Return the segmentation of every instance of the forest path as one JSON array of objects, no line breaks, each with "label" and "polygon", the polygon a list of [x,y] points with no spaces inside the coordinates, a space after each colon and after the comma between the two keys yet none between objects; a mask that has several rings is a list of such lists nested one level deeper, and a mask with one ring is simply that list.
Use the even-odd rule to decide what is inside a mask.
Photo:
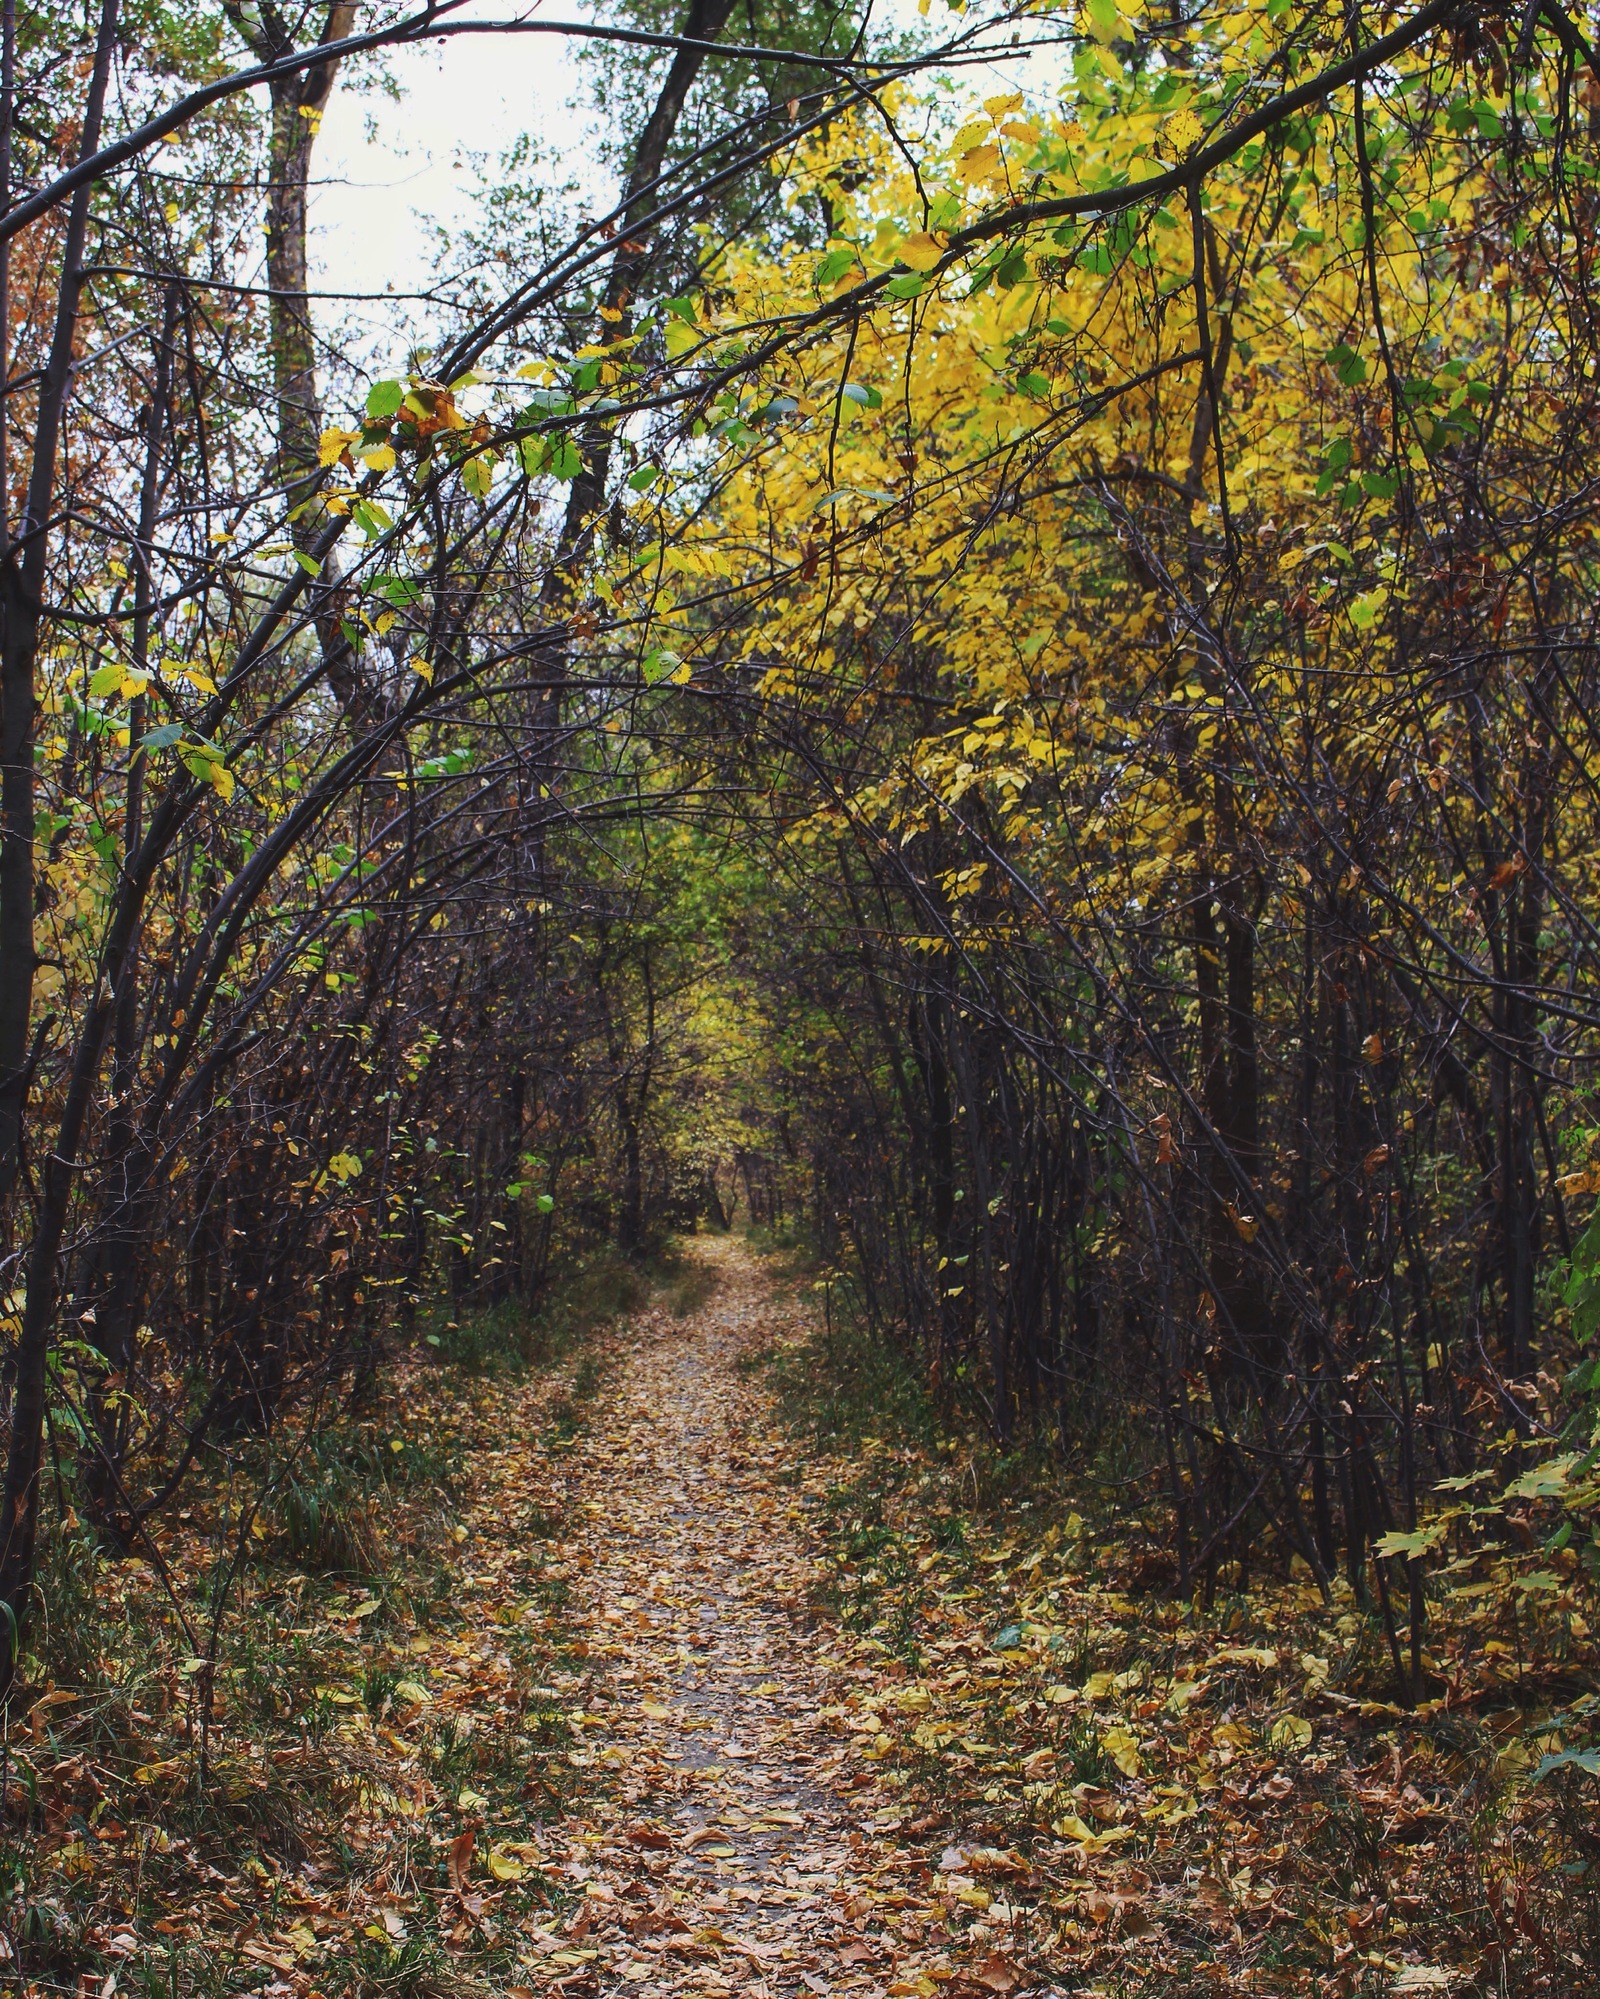
[{"label": "forest path", "polygon": [[798,1489],[784,1478],[787,1452],[753,1358],[796,1322],[798,1307],[758,1257],[737,1238],[696,1239],[691,1252],[716,1285],[707,1303],[684,1320],[650,1311],[628,1327],[626,1358],[573,1451],[573,1490],[584,1511],[573,1551],[593,1704],[578,1757],[606,1778],[565,1820],[566,1872],[585,1900],[539,1939],[550,1982],[581,1992],[660,1994],[934,1993],[952,1974],[947,1933],[915,1889],[928,1883],[927,1861],[896,1845],[891,1799],[855,1756],[844,1730],[828,1633],[808,1612],[815,1563],[802,1535]]}]

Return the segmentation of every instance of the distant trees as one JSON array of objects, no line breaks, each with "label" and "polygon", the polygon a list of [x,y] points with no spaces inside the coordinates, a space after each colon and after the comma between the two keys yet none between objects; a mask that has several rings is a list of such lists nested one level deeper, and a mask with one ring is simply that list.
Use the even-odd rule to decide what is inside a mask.
[{"label": "distant trees", "polygon": [[[675,1187],[653,1115],[685,986],[638,926],[659,892],[638,832],[647,749],[632,734],[638,667],[579,657],[605,610],[584,579],[638,446],[611,461],[632,409],[676,423],[683,401],[665,375],[651,248],[765,169],[774,137],[741,103],[724,138],[695,95],[727,14],[701,5],[629,45],[664,53],[653,106],[633,114],[618,205],[521,269],[482,315],[439,330],[431,358],[362,385],[353,417],[332,421],[352,370],[320,347],[305,225],[318,123],[343,66],[422,35],[480,33],[442,7],[373,21],[351,7],[236,7],[182,25],[105,0],[94,16],[6,9],[0,111],[9,469],[0,495],[4,828],[0,852],[0,1289],[8,1447],[0,1560],[7,1677],[32,1598],[47,1445],[59,1484],[114,1542],[139,1544],[193,1467],[371,1377],[383,1337],[443,1281],[466,1304],[537,1290],[556,1243],[602,1226],[639,1248]],[[695,150],[672,152],[686,106],[701,122]],[[817,71],[825,99],[856,72]]]},{"label": "distant trees", "polygon": [[1388,1622],[1399,1684],[1421,1686],[1428,1492],[1502,1448],[1548,1450],[1571,1419],[1565,1263],[1596,1174],[1594,499],[1584,447],[1596,350],[1587,240],[1597,169],[1587,104],[1600,80],[1584,31],[1554,8],[1510,26],[1426,7],[1378,21],[1276,6],[1185,21],[1093,10],[1060,105],[1008,91],[922,142],[863,115],[807,147],[793,197],[832,205],[825,259],[732,258],[702,300],[702,354],[719,355],[784,283],[858,305],[712,406],[729,441],[725,488],[703,542],[743,587],[707,580],[675,643],[696,686],[740,686],[751,718],[737,751],[760,769],[745,837],[765,844],[779,909],[760,952],[818,1229],[867,1324],[1010,1447],[1035,1437],[1100,1467],[1160,1529],[1175,1586],[1210,1591],[1291,1559],[1325,1585],[1342,1571]]},{"label": "distant trees", "polygon": [[[105,3],[91,19],[7,11],[0,125],[8,372],[0,565],[0,1294],[9,1432],[0,1574],[13,1658],[32,1598],[45,1455],[106,1537],[139,1543],[197,1463],[227,1462],[381,1368],[385,1339],[443,1287],[462,1306],[531,1294],[574,1243],[607,1233],[631,1251],[695,1212],[804,1210],[870,1328],[1013,1446],[1031,1435],[1100,1460],[1160,1520],[1176,1585],[1210,1590],[1267,1558],[1374,1591],[1412,1688],[1421,1674],[1423,1493],[1509,1432],[1520,1450],[1564,1421],[1555,1371],[1571,1353],[1556,1289],[1591,1169],[1593,644],[1587,30],[1552,6],[1516,31],[1433,0],[1375,26],[1330,8],[969,16],[919,54],[822,10],[633,9],[569,31],[599,40],[618,193],[600,217],[507,202],[461,224],[467,305],[371,378],[320,339],[304,234],[318,118],[346,67],[413,38],[484,32],[448,7],[384,19],[239,6],[179,27]],[[923,71],[1021,51],[1025,34],[1058,64],[1053,90],[955,101]]]}]

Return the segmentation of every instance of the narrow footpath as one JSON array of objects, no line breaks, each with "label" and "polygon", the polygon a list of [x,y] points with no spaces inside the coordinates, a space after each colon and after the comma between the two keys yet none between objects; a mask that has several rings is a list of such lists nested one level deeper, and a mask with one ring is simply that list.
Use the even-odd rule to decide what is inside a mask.
[{"label": "narrow footpath", "polygon": [[[641,1994],[933,1993],[952,1980],[951,1939],[926,1903],[927,1860],[897,1842],[901,1814],[853,1751],[840,1713],[827,1627],[810,1602],[815,1569],[756,1358],[783,1329],[771,1275],[744,1245],[731,1237],[694,1243],[717,1280],[708,1304],[686,1320],[652,1312],[629,1326],[627,1355],[572,1457],[584,1521],[577,1538],[578,1619],[594,1670],[595,1706],[578,1757],[598,1780],[566,1825],[569,1875],[585,1886],[583,1905],[561,1928],[538,1933],[553,1984]],[[978,1967],[978,1988],[1009,1992],[1018,1980],[997,1961]]]}]

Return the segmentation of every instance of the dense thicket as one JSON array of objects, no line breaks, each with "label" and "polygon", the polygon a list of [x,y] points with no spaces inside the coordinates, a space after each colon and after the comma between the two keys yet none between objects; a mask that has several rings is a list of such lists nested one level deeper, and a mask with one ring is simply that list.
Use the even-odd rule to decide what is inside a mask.
[{"label": "dense thicket", "polygon": [[[0,1584],[13,1638],[30,1613],[43,1494],[83,1511],[114,1544],[143,1546],[197,1464],[288,1477],[310,1426],[381,1367],[382,1342],[442,1292],[445,1311],[537,1294],[554,1250],[613,1235],[635,1252],[662,1220],[716,1200],[718,1092],[693,1090],[662,1037],[694,1028],[695,989],[661,914],[684,890],[655,830],[671,824],[671,798],[645,797],[651,737],[632,728],[638,674],[588,666],[577,649],[597,624],[585,571],[638,446],[621,435],[623,402],[673,414],[654,299],[682,282],[684,235],[714,255],[719,230],[753,227],[737,188],[767,185],[775,115],[750,108],[750,57],[732,94],[699,86],[728,14],[701,6],[632,42],[635,88],[614,133],[618,204],[523,244],[508,283],[469,286],[421,359],[366,378],[323,335],[328,312],[311,294],[306,228],[320,118],[340,82],[422,32],[458,33],[448,10],[374,21],[349,7],[229,7],[184,24],[107,2],[95,11],[6,11],[0,101],[11,467],[0,511],[4,637],[4,865],[0,882],[0,1266],[9,1447]],[[663,1152],[654,1105],[684,1098],[674,1156]],[[856,72],[813,69],[812,118]],[[329,395],[357,399],[354,427],[330,423]]]},{"label": "dense thicket", "polygon": [[[1054,111],[1002,92],[956,133],[927,132],[915,181],[867,120],[812,150],[796,181],[846,202],[821,282],[882,284],[899,301],[769,374],[796,414],[733,484],[717,529],[760,608],[698,606],[696,654],[751,680],[759,808],[744,823],[771,854],[783,913],[763,963],[814,1181],[816,1222],[876,1336],[897,1343],[943,1394],[979,1407],[1001,1442],[1053,1441],[1160,1516],[1170,1577],[1186,1591],[1289,1559],[1378,1595],[1402,1684],[1421,1684],[1425,1557],[1447,1534],[1418,1510],[1437,1485],[1587,1433],[1588,1380],[1561,1301],[1593,1179],[1595,546],[1591,244],[1597,165],[1588,42],[1564,15],[1457,14],[1388,61],[1246,127],[1251,94],[1304,76],[1307,44],[1357,70],[1368,30],[1273,8],[1181,29],[1108,17]],[[766,264],[728,269],[717,326],[732,329],[773,293]],[[973,206],[1010,199],[1038,219],[966,223]],[[1208,175],[1208,150],[1245,126],[1247,144]]]},{"label": "dense thicket", "polygon": [[[1420,1679],[1428,1490],[1560,1436],[1572,1339],[1558,1300],[1592,1171],[1595,350],[1591,288],[1600,78],[1584,26],[1551,2],[1517,18],[1437,0],[1378,22],[1335,8],[995,10],[915,56],[825,8],[634,7],[598,19],[615,204],[601,217],[504,199],[457,230],[452,311],[371,377],[328,345],[308,283],[306,221],[320,115],[352,64],[460,21],[234,5],[188,26],[101,9],[6,15],[3,108],[10,470],[3,501],[4,836],[0,886],[0,1227],[11,1436],[0,1591],[16,1626],[30,1607],[43,1477],[123,1544],[145,1537],[194,1464],[270,1440],[268,1478],[334,1394],[361,1389],[425,1301],[526,1297],[584,1239],[640,1250],[665,1222],[803,1209],[867,1323],[1007,1445],[1039,1437],[1124,1479],[1186,1590],[1271,1558],[1377,1590],[1404,1679]],[[961,63],[1036,42],[1038,86],[964,93]],[[142,117],[203,83],[212,92],[115,149]]]}]

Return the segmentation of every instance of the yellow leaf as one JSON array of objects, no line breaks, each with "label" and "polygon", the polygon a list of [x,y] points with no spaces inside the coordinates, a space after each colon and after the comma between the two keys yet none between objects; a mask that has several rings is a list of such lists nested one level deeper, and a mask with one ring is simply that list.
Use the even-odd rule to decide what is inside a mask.
[{"label": "yellow leaf", "polygon": [[135,1782],[143,1786],[158,1784],[168,1777],[178,1774],[184,1767],[179,1759],[167,1759],[138,1767],[134,1773]]},{"label": "yellow leaf", "polygon": [[1102,1738],[1103,1746],[1123,1775],[1131,1778],[1140,1775],[1141,1765],[1137,1740],[1128,1730],[1120,1728],[1113,1728],[1105,1731]]},{"label": "yellow leaf", "polygon": [[1080,1846],[1086,1855],[1099,1854],[1120,1841],[1132,1837],[1134,1828],[1126,1826],[1117,1826],[1100,1833],[1087,1826],[1075,1813],[1053,1822],[1052,1829],[1058,1837],[1070,1840]]},{"label": "yellow leaf", "polygon": [[336,464],[350,445],[359,441],[360,432],[348,430],[335,426],[322,432],[319,444],[319,464],[325,468]]},{"label": "yellow leaf", "polygon": [[984,100],[984,109],[996,123],[1010,113],[1020,109],[1025,100],[1021,91],[993,97]]},{"label": "yellow leaf", "polygon": [[377,471],[383,471],[392,468],[396,462],[396,455],[392,446],[386,442],[363,449],[358,455],[365,464]]},{"label": "yellow leaf", "polygon": [[901,262],[913,271],[924,272],[934,269],[939,262],[948,243],[948,237],[942,232],[919,231],[906,236],[899,246],[898,254]]},{"label": "yellow leaf", "polygon": [[496,1880],[512,1882],[524,1879],[528,1870],[523,1863],[496,1847],[492,1847],[487,1857],[487,1866],[490,1873]]},{"label": "yellow leaf", "polygon": [[1169,154],[1186,154],[1204,135],[1203,123],[1191,109],[1183,108],[1166,118],[1161,126],[1160,139],[1162,151]]},{"label": "yellow leaf", "polygon": [[1314,1732],[1310,1722],[1301,1717],[1293,1715],[1283,1715],[1273,1726],[1269,1739],[1272,1748],[1285,1753],[1300,1753],[1310,1747]]},{"label": "yellow leaf", "polygon": [[957,169],[962,178],[970,180],[982,178],[997,171],[1000,165],[1001,156],[998,146],[990,143],[971,147],[962,155]]},{"label": "yellow leaf", "polygon": [[225,764],[219,761],[212,761],[209,766],[207,776],[213,788],[225,803],[233,799],[235,788],[235,778]]},{"label": "yellow leaf", "polygon": [[1207,1661],[1207,1665],[1226,1664],[1250,1665],[1268,1672],[1278,1665],[1279,1655],[1276,1649],[1261,1647],[1244,1647],[1230,1646],[1220,1650]]}]

